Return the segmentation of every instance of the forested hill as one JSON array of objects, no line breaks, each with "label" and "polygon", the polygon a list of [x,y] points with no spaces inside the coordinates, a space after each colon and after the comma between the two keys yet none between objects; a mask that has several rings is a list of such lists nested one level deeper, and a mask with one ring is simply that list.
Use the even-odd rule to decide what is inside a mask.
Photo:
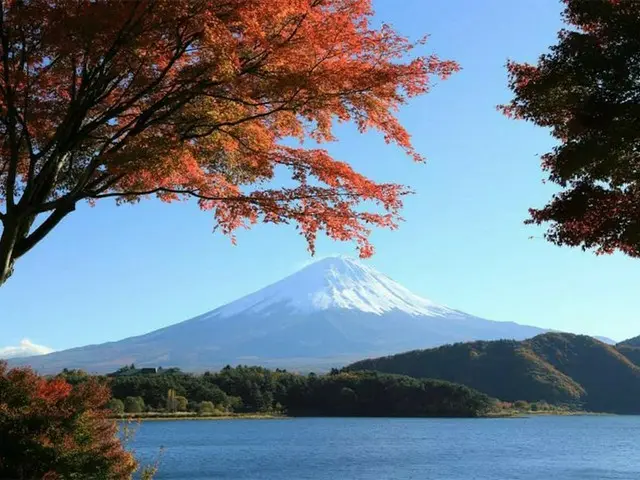
[{"label": "forested hill", "polygon": [[619,343],[618,345],[623,345],[636,347],[640,347],[640,336],[635,337],[631,338]]},{"label": "forested hill", "polygon": [[532,402],[544,400],[550,403],[577,406],[591,411],[625,413],[640,413],[640,369],[614,347],[605,344],[591,337],[561,333],[546,333],[524,341],[501,341],[460,343],[427,350],[418,350],[396,355],[361,361],[346,367],[350,371],[373,370],[422,378],[435,378],[463,384],[505,401],[523,400]]},{"label": "forested hill", "polygon": [[617,344],[616,347],[617,350],[624,355],[632,362],[636,365],[640,367],[640,336],[638,336],[624,341]]},{"label": "forested hill", "polygon": [[[326,375],[300,375],[280,370],[241,366],[236,368],[226,367],[219,372],[196,375],[182,372],[177,369],[164,370],[125,368],[105,378],[110,384],[114,398],[114,409],[131,413],[149,412],[190,411],[206,414],[242,413],[283,413],[291,415],[352,416],[428,416],[471,417],[482,416],[494,407],[495,401],[471,388],[443,381],[418,379],[374,372],[334,372]],[[75,384],[89,377],[86,373],[75,370],[61,373],[69,382]]]}]

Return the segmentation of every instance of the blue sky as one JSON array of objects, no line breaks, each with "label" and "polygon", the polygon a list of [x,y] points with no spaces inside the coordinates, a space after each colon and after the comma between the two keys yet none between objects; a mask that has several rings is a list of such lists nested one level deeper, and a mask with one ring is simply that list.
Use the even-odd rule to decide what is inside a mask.
[{"label": "blue sky", "polygon": [[[422,296],[485,318],[524,323],[574,332],[605,335],[618,340],[640,334],[640,297],[637,293],[640,262],[620,255],[600,257],[574,249],[557,248],[540,239],[541,231],[523,224],[529,206],[541,206],[555,189],[543,184],[538,157],[554,144],[548,133],[531,125],[502,118],[494,106],[509,99],[504,64],[508,58],[533,61],[553,41],[560,24],[560,3],[555,0],[516,2],[509,0],[376,0],[377,16],[413,39],[428,33],[432,36],[423,51],[457,60],[464,69],[449,80],[437,84],[429,95],[415,100],[401,112],[401,119],[412,134],[416,148],[429,159],[426,165],[413,164],[399,149],[385,144],[378,134],[360,135],[350,126],[338,128],[339,141],[327,146],[335,157],[349,161],[361,171],[378,180],[409,184],[417,193],[406,201],[401,228],[394,232],[376,231],[372,237],[378,252],[369,263]],[[117,206],[108,200],[93,208],[84,205],[18,264],[14,276],[0,290],[0,347],[20,344],[22,338],[57,349],[114,340],[142,333],[189,318],[258,289],[296,270],[309,260],[304,241],[291,227],[262,226],[240,233],[235,248],[226,237],[212,233],[212,218],[190,203],[166,205],[152,200],[133,206]],[[317,255],[354,253],[353,245],[320,240]]]}]

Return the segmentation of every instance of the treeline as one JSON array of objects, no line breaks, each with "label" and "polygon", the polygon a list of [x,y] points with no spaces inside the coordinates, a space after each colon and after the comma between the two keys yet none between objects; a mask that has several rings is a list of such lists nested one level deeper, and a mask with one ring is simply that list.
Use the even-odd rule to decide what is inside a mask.
[{"label": "treeline", "polygon": [[[103,379],[110,384],[114,399],[110,405],[115,413],[166,412],[196,412],[203,415],[219,415],[227,413],[278,413],[300,416],[439,416],[470,417],[482,416],[494,407],[494,401],[487,396],[465,386],[437,380],[416,379],[411,377],[370,372],[340,372],[336,370],[326,375],[301,375],[281,370],[274,371],[259,367],[227,367],[218,372],[199,375],[185,373],[175,369],[153,373],[144,373],[128,368]],[[87,375],[76,371],[61,373],[71,383],[81,382]]]}]

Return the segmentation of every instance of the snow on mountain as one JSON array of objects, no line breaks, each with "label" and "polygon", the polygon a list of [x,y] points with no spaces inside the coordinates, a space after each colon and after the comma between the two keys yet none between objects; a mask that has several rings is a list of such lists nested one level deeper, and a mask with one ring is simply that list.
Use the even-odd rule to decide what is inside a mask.
[{"label": "snow on mountain", "polygon": [[219,316],[228,317],[247,312],[258,314],[271,306],[278,305],[285,306],[297,313],[310,313],[316,311],[335,309],[355,310],[379,315],[394,310],[405,312],[411,315],[443,316],[454,311],[416,295],[385,275],[351,258],[350,257],[327,257],[310,265],[278,282],[240,299],[215,311]]},{"label": "snow on mountain", "polygon": [[227,364],[248,364],[318,371],[346,364],[367,357],[385,355],[450,343],[474,340],[516,339],[521,340],[543,332],[540,328],[508,322],[491,321],[440,305],[417,295],[380,272],[355,260],[343,257],[331,257],[316,262],[277,282],[231,303],[191,319],[142,335],[104,344],[86,346],[35,357],[12,360],[11,364],[28,364],[44,373],[56,372],[64,368],[80,368],[94,372],[112,371],[124,365],[179,367],[185,370],[196,371],[219,368]]}]

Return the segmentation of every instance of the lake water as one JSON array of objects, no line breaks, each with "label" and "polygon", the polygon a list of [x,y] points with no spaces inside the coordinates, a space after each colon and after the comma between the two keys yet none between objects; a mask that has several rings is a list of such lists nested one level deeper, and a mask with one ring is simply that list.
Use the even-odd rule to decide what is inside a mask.
[{"label": "lake water", "polygon": [[370,419],[314,418],[271,420],[167,421],[144,422],[139,428],[132,445],[138,457],[148,462],[155,460],[162,446],[158,479],[309,480],[394,480],[417,479],[452,480],[531,480],[640,479],[640,417],[591,416],[579,417],[540,417],[505,419]]}]

